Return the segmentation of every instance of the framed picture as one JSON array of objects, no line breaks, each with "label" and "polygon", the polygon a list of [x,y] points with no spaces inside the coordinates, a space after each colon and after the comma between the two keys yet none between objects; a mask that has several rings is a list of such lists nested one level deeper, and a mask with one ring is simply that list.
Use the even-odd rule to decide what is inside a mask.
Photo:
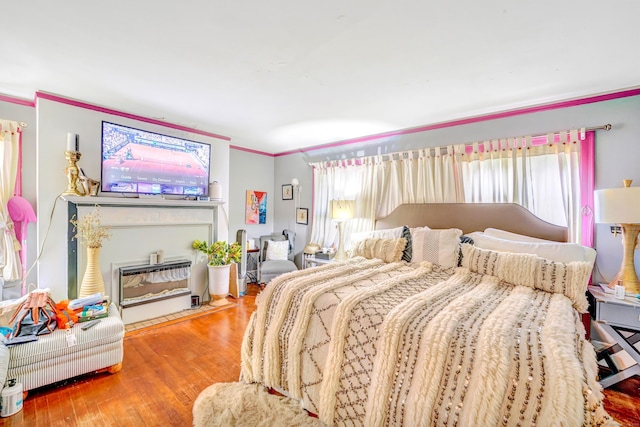
[{"label": "framed picture", "polygon": [[282,186],[282,200],[292,200],[293,198],[293,186],[290,184],[285,184],[283,185]]},{"label": "framed picture", "polygon": [[267,200],[267,193],[259,191],[247,190],[246,193],[245,220],[245,224],[266,224]]},{"label": "framed picture", "polygon": [[306,208],[297,208],[296,213],[296,223],[299,224],[308,225],[308,209]]}]

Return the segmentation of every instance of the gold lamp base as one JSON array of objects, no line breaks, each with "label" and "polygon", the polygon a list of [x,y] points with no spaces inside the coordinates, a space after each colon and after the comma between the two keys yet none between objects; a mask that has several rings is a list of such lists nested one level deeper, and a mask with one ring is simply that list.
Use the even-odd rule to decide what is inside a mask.
[{"label": "gold lamp base", "polygon": [[625,288],[625,291],[629,293],[640,294],[640,281],[636,273],[634,262],[634,252],[638,235],[640,232],[640,224],[620,224],[622,229],[623,247],[623,258],[621,266],[613,281],[607,287],[614,289],[620,280]]}]

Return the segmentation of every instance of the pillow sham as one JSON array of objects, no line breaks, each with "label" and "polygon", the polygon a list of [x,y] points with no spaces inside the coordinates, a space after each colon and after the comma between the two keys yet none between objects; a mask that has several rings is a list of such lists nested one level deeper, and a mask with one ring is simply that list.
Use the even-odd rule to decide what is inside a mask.
[{"label": "pillow sham", "polygon": [[428,261],[446,268],[456,267],[458,263],[459,239],[463,232],[457,228],[433,230],[427,227],[411,228],[412,250],[411,263],[417,263]]},{"label": "pillow sham", "polygon": [[[469,237],[467,236],[469,235],[461,235],[459,241],[460,241],[460,245],[467,243],[473,245],[474,243],[473,239]],[[458,259],[457,266],[461,266],[462,265],[462,261],[463,255],[462,250],[458,250]]]},{"label": "pillow sham", "polygon": [[352,233],[350,237],[350,242],[349,247],[351,248],[350,252],[352,253],[358,243],[366,239],[395,239],[403,237],[408,241],[403,252],[402,260],[411,262],[411,237],[409,228],[406,226],[400,226],[394,228],[369,231],[364,232]]},{"label": "pillow sham", "polygon": [[[484,234],[489,236],[511,241],[537,243],[546,243],[560,245],[566,245],[569,243],[552,241],[519,234],[493,228],[486,228]],[[584,255],[583,260],[588,262],[595,263],[596,255],[596,250],[588,246],[578,245],[583,249]]]},{"label": "pillow sham", "polygon": [[409,227],[405,225],[406,226],[403,226],[401,237],[406,239],[406,243],[402,256],[402,260],[407,262],[411,262],[412,256],[412,243],[411,232]]},{"label": "pillow sham", "polygon": [[493,237],[500,238],[505,240],[525,242],[550,243],[559,243],[561,242],[556,242],[515,233],[504,230],[493,228],[488,228],[484,230],[485,235]]},{"label": "pillow sham", "polygon": [[350,239],[351,247],[355,247],[356,244],[366,239],[396,239],[402,237],[403,225],[395,228],[389,229],[385,229],[369,231],[353,233],[351,234]]},{"label": "pillow sham", "polygon": [[267,261],[272,260],[287,260],[288,258],[289,240],[278,241],[268,240],[267,243],[266,255],[265,257]]},{"label": "pillow sham", "polygon": [[592,270],[592,265],[587,261],[565,263],[552,261],[533,254],[500,252],[480,248],[464,243],[461,248],[463,255],[462,266],[473,272],[494,276],[503,281],[514,285],[530,287],[552,293],[561,293],[571,300],[575,309],[582,313],[586,312],[588,308],[586,293]]},{"label": "pillow sham", "polygon": [[366,239],[362,240],[356,244],[352,251],[352,256],[362,256],[369,259],[380,259],[386,263],[393,262],[397,262],[402,259],[403,251],[406,244],[406,239],[402,238],[394,239],[386,239],[374,238],[372,239]]},{"label": "pillow sham", "polygon": [[481,232],[474,232],[467,235],[473,239],[475,246],[479,248],[503,252],[522,253],[533,254],[552,261],[566,263],[578,261],[579,262],[586,261],[593,264],[595,257],[595,250],[592,257],[588,255],[584,246],[573,243],[547,242],[540,243],[536,242],[522,242],[502,239],[495,237],[489,236]]}]

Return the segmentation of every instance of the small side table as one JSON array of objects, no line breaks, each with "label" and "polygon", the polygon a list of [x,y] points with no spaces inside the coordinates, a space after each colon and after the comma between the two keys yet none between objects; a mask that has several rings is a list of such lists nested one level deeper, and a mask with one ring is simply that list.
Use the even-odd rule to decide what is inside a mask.
[{"label": "small side table", "polygon": [[323,259],[317,258],[313,255],[304,258],[305,264],[304,269],[320,265],[322,265],[334,262],[334,258],[327,259]]},{"label": "small side table", "polygon": [[[611,370],[613,374],[599,380],[601,385],[606,388],[634,375],[640,375],[640,352],[633,346],[640,341],[640,300],[633,301],[628,298],[623,300],[617,299],[611,294],[606,294],[600,286],[588,286],[589,309],[592,319],[598,323],[616,341],[615,345],[601,351],[598,358],[605,361]],[[623,348],[637,363],[620,372],[609,356]]]}]

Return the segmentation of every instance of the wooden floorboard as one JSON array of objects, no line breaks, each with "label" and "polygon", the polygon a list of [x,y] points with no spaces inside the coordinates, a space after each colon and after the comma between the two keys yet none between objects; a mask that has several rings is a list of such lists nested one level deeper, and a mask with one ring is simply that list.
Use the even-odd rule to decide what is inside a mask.
[{"label": "wooden floorboard", "polygon": [[[150,426],[192,426],[191,409],[196,398],[203,389],[216,382],[237,381],[240,373],[240,349],[243,334],[254,307],[258,287],[249,284],[247,295],[239,299],[237,305],[225,310],[139,331],[126,336],[124,342],[124,358],[122,370],[115,375],[104,373],[84,376],[31,391],[21,412],[13,416],[0,419],[0,427],[102,426],[109,427]],[[640,378],[634,377],[605,390],[605,408],[625,426],[640,426]]]}]

